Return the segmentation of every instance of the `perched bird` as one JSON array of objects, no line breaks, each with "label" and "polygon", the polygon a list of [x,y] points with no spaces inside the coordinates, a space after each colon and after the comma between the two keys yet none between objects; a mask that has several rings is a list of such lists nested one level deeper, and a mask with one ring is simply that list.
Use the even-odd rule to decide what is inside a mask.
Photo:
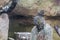
[{"label": "perched bird", "polygon": [[33,20],[34,21],[34,25],[36,25],[32,28],[31,33],[31,40],[53,40],[53,35],[52,37],[53,33],[53,30],[51,26],[47,23],[46,24],[44,16],[43,13],[44,15],[44,10],[42,10],[38,13],[39,14],[35,16]]},{"label": "perched bird", "polygon": [[8,13],[12,11],[15,7],[17,3],[17,0],[10,0],[9,3],[8,3],[2,7],[0,9],[0,13]]},{"label": "perched bird", "polygon": [[39,31],[44,28],[44,24],[45,22],[43,14],[44,14],[44,10],[41,10],[39,14],[38,12],[38,15],[34,17],[33,22],[34,20],[34,23],[37,27],[38,31]]}]

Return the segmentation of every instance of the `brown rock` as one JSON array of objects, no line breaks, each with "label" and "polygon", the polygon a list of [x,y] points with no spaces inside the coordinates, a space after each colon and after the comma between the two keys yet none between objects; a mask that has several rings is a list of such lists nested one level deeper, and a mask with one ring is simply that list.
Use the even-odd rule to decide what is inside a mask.
[{"label": "brown rock", "polygon": [[1,7],[10,1],[8,0],[0,0],[0,7]]}]

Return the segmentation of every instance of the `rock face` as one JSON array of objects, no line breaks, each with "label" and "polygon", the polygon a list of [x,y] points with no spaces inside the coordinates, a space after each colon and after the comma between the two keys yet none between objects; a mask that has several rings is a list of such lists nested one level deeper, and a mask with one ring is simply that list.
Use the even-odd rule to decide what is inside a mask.
[{"label": "rock face", "polygon": [[8,39],[8,35],[9,23],[8,15],[7,14],[3,14],[1,15],[0,16],[0,40],[7,40]]},{"label": "rock face", "polygon": [[[13,16],[12,14],[24,15],[23,16],[26,16],[29,17],[29,18],[27,18],[28,19],[28,21],[26,22],[26,20],[24,18],[20,19],[18,22],[21,20],[21,22],[20,23],[24,23],[27,24],[27,22],[30,24],[31,23],[34,21],[32,19],[33,19],[34,16],[37,15],[38,12],[43,9],[45,11],[45,14],[44,14],[45,16],[50,16],[50,18],[48,18],[48,20],[46,19],[46,20],[49,24],[52,24],[53,21],[53,24],[55,25],[55,24],[58,24],[60,22],[59,20],[60,20],[59,17],[56,16],[60,16],[60,1],[59,0],[57,1],[57,0],[18,0],[18,2],[15,8],[10,14]],[[31,14],[32,18],[29,17]],[[29,20],[32,20],[32,21],[29,21]],[[22,21],[23,19],[24,21]],[[52,16],[54,16],[52,17]],[[47,18],[47,17],[46,17]],[[29,18],[30,18],[30,19]],[[58,18],[58,19],[57,19]],[[17,20],[17,19],[16,19]],[[56,20],[55,19],[56,19]]]},{"label": "rock face", "polygon": [[[17,3],[16,8],[12,11],[12,15],[14,13],[21,15],[30,15],[35,16],[40,10],[44,10],[45,12],[45,14],[43,15],[50,16],[60,16],[60,0],[17,0]],[[10,1],[8,0],[3,0],[5,1],[0,0],[0,7],[4,5]]]},{"label": "rock face", "polygon": [[[17,14],[26,16],[31,15],[33,16],[36,15],[38,7],[39,6],[33,6],[34,2],[34,0],[33,1],[31,0],[32,1],[28,0],[18,0],[18,2],[15,8],[12,12],[12,14],[15,13]],[[30,2],[32,3],[29,3]]]},{"label": "rock face", "polygon": [[0,0],[0,7],[1,7],[10,1],[8,0]]},{"label": "rock face", "polygon": [[[60,11],[60,1],[58,0],[59,2],[58,2],[55,0],[18,0],[18,2],[16,8],[15,7],[14,11],[16,14],[25,15],[32,15],[33,16],[37,14],[40,10],[44,10],[45,12],[45,14],[43,15],[50,16],[59,16],[60,14],[59,10]],[[57,6],[57,4],[58,4],[58,5]]]}]

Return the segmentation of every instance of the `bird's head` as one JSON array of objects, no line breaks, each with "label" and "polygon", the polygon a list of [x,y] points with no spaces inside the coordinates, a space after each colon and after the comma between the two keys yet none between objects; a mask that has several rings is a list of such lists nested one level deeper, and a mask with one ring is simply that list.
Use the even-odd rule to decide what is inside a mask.
[{"label": "bird's head", "polygon": [[42,10],[38,12],[39,17],[40,16],[44,16],[44,10]]}]

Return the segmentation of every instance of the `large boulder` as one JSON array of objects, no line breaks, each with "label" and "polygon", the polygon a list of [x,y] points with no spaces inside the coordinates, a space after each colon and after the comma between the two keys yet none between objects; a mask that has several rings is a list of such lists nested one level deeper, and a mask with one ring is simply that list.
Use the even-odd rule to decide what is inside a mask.
[{"label": "large boulder", "polygon": [[36,15],[36,14],[38,10],[38,6],[35,4],[33,4],[37,2],[37,0],[18,0],[17,4],[15,8],[12,12],[12,14],[15,13],[21,15],[26,15],[24,16],[32,15],[32,16]]},{"label": "large boulder", "polygon": [[[12,14],[15,13],[21,15],[30,15],[34,16],[41,10],[45,10],[45,14],[43,15],[48,16],[60,16],[60,1],[58,0],[59,1],[55,0],[17,0],[17,4],[15,8],[12,12]],[[4,5],[10,1],[8,0],[1,1],[3,0],[1,0],[0,3],[0,7]]]},{"label": "large boulder", "polygon": [[60,9],[60,1],[58,0],[59,1],[53,0],[18,0],[18,2],[15,9],[14,9],[12,13],[15,13],[21,15],[30,15],[34,16],[41,10],[45,10],[45,14],[43,15],[48,16],[60,16],[60,11],[59,13]]}]

